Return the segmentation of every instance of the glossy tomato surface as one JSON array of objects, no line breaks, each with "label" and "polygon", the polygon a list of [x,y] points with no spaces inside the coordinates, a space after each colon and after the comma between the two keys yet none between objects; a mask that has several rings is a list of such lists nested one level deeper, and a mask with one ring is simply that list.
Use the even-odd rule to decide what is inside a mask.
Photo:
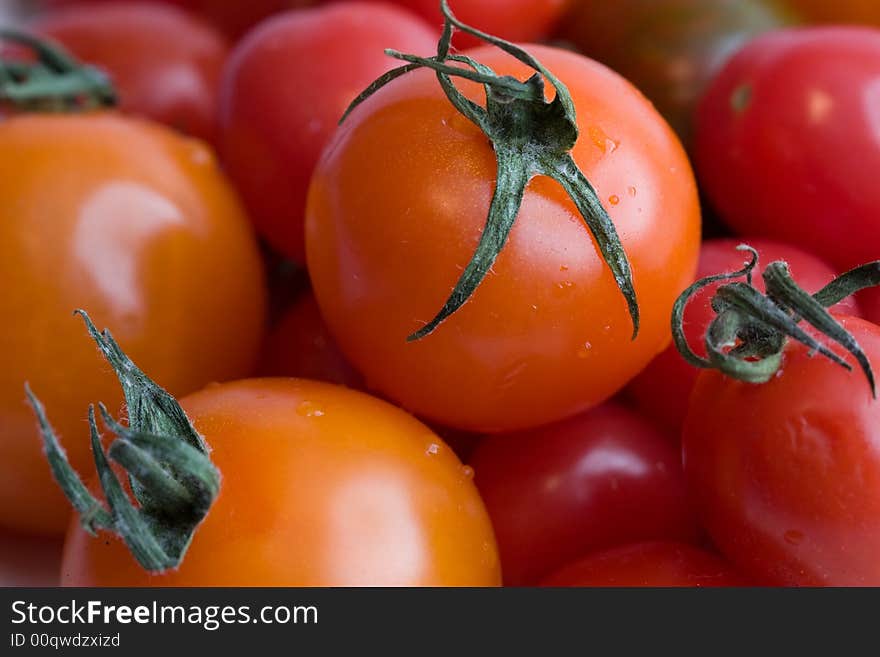
[{"label": "glossy tomato surface", "polygon": [[649,542],[623,546],[594,554],[565,567],[543,580],[542,585],[554,587],[724,587],[745,586],[745,580],[727,563],[719,556],[687,544],[668,542]]},{"label": "glossy tomato surface", "polygon": [[414,15],[389,5],[366,5],[348,2],[315,9],[286,12],[260,25],[236,47],[224,75],[221,96],[221,151],[226,167],[242,195],[260,234],[278,251],[299,262],[304,262],[303,223],[307,192],[313,170],[325,144],[351,101],[381,74],[400,63],[384,54],[385,47],[427,56],[435,52],[439,34]]},{"label": "glossy tomato surface", "polygon": [[72,116],[38,115],[15,117],[0,124],[0,194],[5,200],[0,209],[0,309],[9,320],[0,327],[4,356],[0,379],[0,526],[23,531],[62,532],[70,509],[53,482],[40,445],[34,417],[24,398],[25,380],[44,402],[76,468],[90,465],[86,416],[88,403],[104,401],[111,410],[119,408],[122,398],[116,379],[103,363],[72,310],[86,308],[99,326],[111,326],[120,345],[162,385],[175,394],[187,393],[213,381],[245,376],[255,364],[264,325],[265,290],[259,254],[247,220],[208,148],[198,141],[185,139],[162,127],[108,113]]},{"label": "glossy tomato surface", "polygon": [[216,136],[217,110],[220,76],[228,51],[225,38],[212,27],[194,16],[173,7],[144,2],[83,4],[55,11],[38,18],[29,26],[36,32],[60,43],[79,60],[105,70],[111,77],[119,97],[121,110],[155,119],[187,134],[213,142]]},{"label": "glossy tomato surface", "polygon": [[[880,430],[880,404],[873,397],[865,377],[857,370],[850,372],[821,356],[810,357],[807,349],[799,345],[786,348],[781,374],[762,386],[738,382],[713,371],[703,373],[697,381],[683,435],[685,473],[703,524],[720,550],[747,576],[781,585],[880,586]],[[857,318],[843,318],[844,326],[851,332],[876,368],[880,361],[880,327]]]},{"label": "glossy tomato surface", "polygon": [[534,585],[542,577],[589,552],[639,540],[697,540],[699,533],[686,496],[679,449],[651,424],[623,406],[608,404],[570,420],[527,432],[492,436],[480,442],[470,459],[478,488],[488,508],[497,537],[506,585]]},{"label": "glossy tomato surface", "polygon": [[728,62],[702,100],[697,119],[696,165],[708,197],[732,228],[743,234],[769,236],[801,247],[844,269],[880,258],[880,190],[873,175],[880,165],[880,127],[876,109],[880,95],[880,31],[866,28],[829,27],[771,32],[752,41]]},{"label": "glossy tomato surface", "polygon": [[92,538],[73,522],[66,542],[62,567],[62,583],[71,586],[342,586],[453,585],[492,586],[500,583],[499,562],[489,519],[468,471],[436,434],[404,412],[374,398],[338,386],[295,379],[261,379],[210,387],[181,401],[184,410],[212,448],[211,457],[223,475],[219,497],[197,532],[180,568],[157,577],[141,570],[121,540],[104,535]]},{"label": "glossy tomato surface", "polygon": [[[706,240],[702,245],[697,276],[701,278],[727,272],[739,271],[749,259],[748,254],[736,250],[737,244],[746,243],[758,250],[762,267],[774,261],[782,260],[788,263],[793,276],[802,288],[811,293],[819,291],[839,273],[822,260],[796,247],[764,238],[722,239]],[[642,410],[660,423],[675,435],[679,436],[688,408],[690,395],[700,371],[686,362],[674,345],[670,346],[654,360],[628,387],[628,392]],[[705,335],[709,325],[716,315],[711,306],[711,298],[721,283],[708,286],[690,301],[684,316],[684,332],[692,349],[699,355],[705,355]],[[859,305],[853,297],[849,297],[833,308],[837,312],[852,315],[860,315]],[[764,282],[760,276],[755,276],[754,283],[758,289],[764,291]]]},{"label": "glossy tomato surface", "polygon": [[756,34],[788,24],[793,18],[779,3],[766,0],[581,0],[574,4],[561,29],[562,37],[575,45],[581,52],[604,63],[624,76],[649,97],[686,143],[690,144],[694,109],[705,88],[732,54]]},{"label": "glossy tomato surface", "polygon": [[[319,306],[340,346],[373,387],[405,407],[428,418],[463,429],[497,431],[532,427],[575,414],[607,399],[643,368],[671,340],[668,317],[675,297],[693,280],[699,240],[699,208],[694,181],[685,155],[675,136],[644,97],[612,71],[577,54],[537,45],[529,49],[570,87],[577,109],[582,133],[572,155],[593,183],[615,223],[632,265],[642,320],[640,335],[634,343],[626,304],[575,206],[557,183],[543,176],[531,181],[509,241],[471,300],[432,334],[416,343],[405,340],[438,312],[476,248],[486,219],[497,173],[494,152],[487,138],[448,102],[432,73],[421,70],[390,84],[358,108],[332,139],[313,179],[307,215],[308,264]],[[528,71],[505,54],[491,49],[476,49],[469,54],[500,73],[528,78]],[[484,102],[480,86],[461,83],[461,89],[476,101]]]}]

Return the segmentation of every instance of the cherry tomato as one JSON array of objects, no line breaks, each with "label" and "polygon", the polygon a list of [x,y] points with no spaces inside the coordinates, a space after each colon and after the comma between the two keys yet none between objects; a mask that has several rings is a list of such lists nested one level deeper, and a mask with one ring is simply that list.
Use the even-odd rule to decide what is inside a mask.
[{"label": "cherry tomato", "polygon": [[144,2],[123,2],[116,4],[86,4],[56,11],[38,18],[31,26],[36,32],[58,41],[79,60],[106,70],[111,75],[120,99],[120,110],[148,117],[176,128],[187,134],[211,141],[216,138],[216,119],[220,76],[228,49],[224,38],[207,24],[175,8]]},{"label": "cherry tomato", "polygon": [[[458,428],[482,431],[512,430],[545,424],[593,407],[613,395],[670,342],[669,315],[674,300],[693,278],[699,241],[699,205],[688,161],[676,137],[644,97],[612,71],[575,53],[539,46],[529,49],[569,87],[578,111],[581,135],[571,154],[593,183],[616,225],[631,265],[643,321],[637,341],[631,341],[632,325],[625,302],[575,206],[557,182],[541,176],[531,182],[507,244],[472,299],[426,339],[408,343],[406,338],[437,314],[473,253],[485,224],[497,174],[495,155],[487,137],[450,104],[431,71],[416,71],[384,87],[353,112],[330,143],[313,179],[307,214],[308,265],[321,311],[344,352],[377,390],[420,415]],[[497,72],[527,79],[529,70],[500,51],[484,48],[468,53]],[[461,82],[459,88],[476,102],[486,101],[482,86]]]},{"label": "cherry tomato", "polygon": [[365,388],[361,377],[344,358],[329,333],[311,292],[307,291],[287,311],[271,332],[265,345],[259,370],[264,376],[289,376],[341,384],[357,389]]},{"label": "cherry tomato", "polygon": [[864,292],[860,297],[860,301],[865,310],[864,316],[874,323],[880,325],[880,290],[875,289]]},{"label": "cherry tomato", "polygon": [[58,538],[30,537],[3,531],[0,534],[0,587],[57,587],[59,583],[59,574],[62,546],[62,542]]},{"label": "cherry tomato", "polygon": [[696,540],[699,534],[686,497],[679,450],[659,431],[635,413],[617,404],[608,404],[571,420],[522,433],[491,436],[480,442],[470,460],[479,489],[489,511],[497,537],[505,581],[508,585],[531,585],[550,572],[591,551],[640,540]]},{"label": "cherry tomato", "polygon": [[[629,386],[628,391],[643,411],[667,428],[674,436],[679,436],[688,409],[690,394],[700,372],[681,357],[674,346],[670,346],[651,363]],[[697,278],[701,278],[726,271],[731,272],[740,269],[749,258],[736,250],[737,245],[744,242],[756,249],[765,265],[777,260],[787,261],[795,278],[806,291],[813,293],[821,289],[839,273],[823,261],[795,247],[765,239],[731,239],[706,240],[702,246]],[[714,284],[704,289],[697,298],[688,305],[685,317],[685,335],[698,354],[705,355],[702,339],[714,315],[710,301],[719,284]],[[837,312],[853,315],[861,314],[857,302],[850,296],[833,308]],[[764,292],[763,280],[757,276],[754,281],[757,288]]]},{"label": "cherry tomato", "polygon": [[366,6],[355,3],[342,3],[324,8],[290,12],[275,17],[255,29],[234,51],[224,76],[221,100],[222,155],[226,166],[248,206],[259,232],[282,254],[304,263],[303,218],[309,181],[323,147],[349,103],[366,85],[399,62],[383,54],[386,46],[431,55],[439,36],[415,16],[391,6]]},{"label": "cherry tomato", "polygon": [[698,110],[696,144],[696,164],[707,194],[727,222],[740,233],[775,238],[806,249],[843,269],[876,259],[880,253],[880,188],[874,181],[874,171],[880,167],[880,127],[875,112],[880,74],[880,30],[838,27],[779,31],[756,38],[733,57],[710,87]]},{"label": "cherry tomato", "polygon": [[[186,393],[213,381],[246,375],[254,365],[262,335],[265,294],[260,256],[247,220],[209,150],[201,142],[185,139],[161,126],[108,113],[81,115],[20,115],[0,123],[0,240],[0,309],[9,320],[0,329],[4,358],[0,381],[0,527],[48,533],[64,531],[70,508],[53,482],[41,450],[33,414],[25,403],[23,387],[26,380],[51,409],[60,436],[81,437],[88,403],[102,401],[114,410],[122,401],[113,374],[95,367],[95,349],[83,341],[81,325],[70,317],[73,309],[86,308],[101,322],[114,327],[117,340],[172,393]],[[91,463],[87,439],[66,441],[75,468]]]},{"label": "cherry tomato", "polygon": [[573,8],[562,27],[562,37],[575,45],[580,51],[606,64],[628,79],[652,100],[686,144],[690,145],[693,111],[702,92],[732,53],[757,34],[790,23],[791,17],[777,3],[759,0],[580,0]]},{"label": "cherry tomato", "polygon": [[[880,467],[880,403],[873,399],[867,382],[859,371],[849,372],[822,356],[813,357],[799,344],[788,345],[780,374],[764,385],[741,383],[712,370],[701,374],[695,387],[683,435],[685,474],[703,523],[719,549],[745,574],[759,580],[783,585],[880,586]],[[839,317],[875,366],[880,362],[880,327],[858,318]]]},{"label": "cherry tomato", "polygon": [[494,586],[500,582],[498,557],[489,519],[468,471],[436,435],[405,413],[375,398],[339,386],[294,379],[260,379],[215,386],[180,400],[184,410],[212,448],[211,457],[224,476],[219,497],[198,529],[179,569],[152,576],[138,566],[121,540],[108,535],[91,538],[76,521],[72,522],[63,553],[62,583],[71,586],[270,586],[445,585]]},{"label": "cherry tomato", "polygon": [[[528,42],[543,40],[550,36],[569,6],[576,4],[576,0],[450,0],[449,5],[456,17],[464,23],[509,41]],[[440,9],[440,0],[390,0],[417,13],[438,29],[442,28],[443,18]],[[456,33],[455,42],[459,47],[472,47],[480,43],[475,37],[462,33]],[[369,0],[384,3],[389,0]]]},{"label": "cherry tomato", "polygon": [[556,572],[543,580],[542,585],[554,587],[731,587],[744,586],[744,580],[721,558],[707,551],[685,544],[669,542],[648,542],[629,545],[615,548],[589,556]]}]

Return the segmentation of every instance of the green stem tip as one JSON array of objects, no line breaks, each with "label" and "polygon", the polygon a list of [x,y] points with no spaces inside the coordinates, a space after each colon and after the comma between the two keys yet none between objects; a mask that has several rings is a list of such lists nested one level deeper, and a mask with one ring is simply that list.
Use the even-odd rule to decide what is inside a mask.
[{"label": "green stem tip", "polygon": [[[497,179],[485,226],[475,251],[445,303],[435,317],[407,339],[412,342],[428,336],[469,300],[492,267],[507,241],[522,204],[526,188],[533,176],[546,176],[559,182],[576,206],[587,228],[596,240],[601,256],[610,269],[627,306],[633,327],[632,339],[636,338],[639,328],[639,310],[630,264],[614,225],[594,188],[569,154],[579,136],[574,103],[565,84],[529,53],[516,45],[480,31],[459,21],[451,12],[446,0],[441,0],[444,27],[436,56],[424,58],[390,50],[386,53],[407,63],[380,77],[353,101],[343,116],[341,122],[359,105],[381,88],[403,75],[420,68],[433,69],[447,98],[458,111],[477,126],[490,140],[496,153]],[[450,54],[452,34],[457,29],[496,46],[536,72],[526,81],[498,75],[490,68],[466,56]],[[451,80],[455,77],[483,83],[486,93],[486,107],[481,106],[465,97]],[[544,92],[545,79],[556,91],[553,101],[547,101]]]},{"label": "green stem tip", "polygon": [[[793,339],[809,348],[811,354],[820,354],[849,371],[852,365],[800,326],[802,321],[847,351],[859,366],[869,384],[872,396],[876,399],[876,384],[872,366],[862,348],[855,339],[827,309],[862,289],[880,285],[880,261],[869,263],[837,277],[823,289],[812,295],[802,289],[794,280],[786,262],[778,261],[768,264],[762,275],[767,294],[760,293],[752,283],[753,274],[758,265],[758,252],[746,244],[736,248],[750,253],[750,259],[741,270],[701,278],[683,292],[674,305],[671,322],[674,343],[685,360],[697,368],[716,369],[733,378],[752,383],[766,383],[781,369],[783,351],[788,340]],[[711,306],[716,314],[705,335],[706,358],[697,355],[689,345],[683,328],[686,305],[705,287],[719,282],[723,283],[714,293]],[[745,278],[747,282],[738,282],[737,278]]]},{"label": "green stem tip", "polygon": [[[129,423],[126,427],[116,421],[102,404],[98,406],[103,424],[117,437],[105,452],[97,424],[94,406],[90,406],[88,416],[92,451],[104,502],[95,497],[72,468],[40,401],[26,383],[26,393],[37,418],[46,455],[54,477],[80,517],[81,524],[91,535],[100,529],[114,532],[124,540],[138,562],[148,571],[161,572],[179,566],[198,526],[206,516],[219,492],[220,474],[209,458],[207,446],[174,398],[148,378],[124,353],[108,331],[99,332],[86,313],[78,310],[90,334],[116,373],[125,395]],[[127,473],[134,504],[111,466],[110,460]]]}]

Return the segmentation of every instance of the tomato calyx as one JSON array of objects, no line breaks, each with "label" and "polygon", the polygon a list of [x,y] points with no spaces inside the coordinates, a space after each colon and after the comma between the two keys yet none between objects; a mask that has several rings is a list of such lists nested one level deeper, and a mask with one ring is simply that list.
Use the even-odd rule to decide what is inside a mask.
[{"label": "tomato calyx", "polygon": [[[813,296],[796,284],[785,261],[773,261],[762,271],[766,294],[759,292],[752,284],[753,274],[758,264],[758,251],[747,245],[739,245],[736,249],[750,253],[751,257],[741,270],[706,277],[697,281],[681,294],[674,306],[671,323],[674,343],[685,360],[693,366],[704,369],[716,369],[735,379],[756,384],[768,382],[781,368],[783,351],[788,339],[794,339],[809,348],[811,355],[819,353],[847,370],[853,370],[852,365],[799,325],[802,321],[846,350],[858,363],[870,386],[872,394],[876,399],[876,384],[871,363],[854,337],[829,313],[827,309],[860,290],[880,285],[880,261],[871,262],[841,275]],[[683,327],[685,310],[689,302],[703,288],[718,282],[726,282],[716,290],[711,303],[716,316],[710,324],[705,335],[706,358],[697,355],[689,345]],[[745,283],[733,280],[745,277]]]},{"label": "tomato calyx", "polygon": [[19,31],[0,27],[0,41],[7,41],[31,50],[37,58],[34,62],[11,59],[0,59],[0,103],[8,103],[22,111],[63,111],[84,110],[115,106],[117,102],[116,92],[108,76],[97,68],[81,64],[62,48],[47,41]]},{"label": "tomato calyx", "polygon": [[[128,427],[116,421],[102,404],[98,406],[104,425],[117,436],[105,453],[96,421],[94,405],[89,407],[89,424],[92,450],[100,484],[107,502],[106,506],[91,494],[69,462],[48,419],[44,406],[26,384],[27,396],[37,417],[46,454],[55,479],[79,515],[82,526],[93,536],[99,528],[116,533],[124,540],[138,562],[150,572],[162,572],[180,565],[198,526],[206,516],[219,492],[220,474],[208,456],[208,446],[194,428],[176,400],[145,375],[124,353],[108,331],[99,332],[85,312],[75,311],[83,318],[89,333],[113,368],[122,386],[128,411]],[[126,471],[137,506],[132,503],[107,458]]]},{"label": "tomato calyx", "polygon": [[[454,107],[481,130],[491,141],[496,154],[497,180],[486,223],[476,250],[441,310],[422,328],[408,337],[408,341],[417,341],[429,335],[464,305],[480,285],[506,244],[522,203],[527,185],[533,177],[543,175],[556,180],[574,202],[586,225],[594,237],[601,253],[626,301],[633,326],[633,340],[639,331],[639,311],[630,264],[614,225],[593,186],[576,164],[570,153],[579,136],[574,103],[565,84],[526,51],[511,43],[480,31],[461,22],[452,14],[446,0],[441,0],[444,28],[436,56],[427,58],[386,50],[387,55],[408,62],[379,78],[355,99],[343,116],[342,121],[360,104],[379,89],[399,77],[419,68],[433,69],[445,94]],[[536,72],[526,81],[498,75],[490,68],[465,55],[450,54],[451,38],[456,28],[503,50]],[[487,106],[481,106],[465,97],[452,81],[453,76],[484,84]],[[544,79],[554,87],[556,94],[552,101],[546,101]]]}]

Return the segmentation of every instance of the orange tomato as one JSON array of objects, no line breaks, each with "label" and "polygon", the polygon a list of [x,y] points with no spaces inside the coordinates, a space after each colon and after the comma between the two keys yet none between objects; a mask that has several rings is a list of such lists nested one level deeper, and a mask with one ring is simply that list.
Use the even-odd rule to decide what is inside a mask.
[{"label": "orange tomato", "polygon": [[110,325],[122,346],[173,394],[187,393],[211,381],[239,377],[251,371],[263,333],[265,294],[261,261],[248,222],[207,147],[156,125],[107,113],[83,115],[33,115],[16,117],[0,123],[0,210],[0,308],[5,319],[0,328],[0,342],[4,355],[0,386],[0,526],[27,532],[63,533],[70,507],[56,487],[41,451],[34,416],[25,402],[23,387],[26,380],[49,407],[74,467],[90,465],[86,413],[89,402],[104,401],[113,410],[123,402],[114,374],[96,364],[95,347],[83,340],[81,323],[70,316],[73,308],[87,308],[101,325]]},{"label": "orange tomato", "polygon": [[[535,46],[528,49],[568,86],[578,112],[580,137],[571,154],[594,185],[617,228],[629,258],[642,315],[641,332],[634,342],[627,306],[580,215],[559,184],[543,176],[531,181],[508,243],[469,302],[424,340],[408,343],[406,337],[424,326],[440,309],[474,251],[486,221],[497,172],[494,150],[485,135],[449,103],[432,72],[420,70],[392,82],[355,110],[330,143],[313,179],[308,205],[306,233],[309,270],[321,312],[346,355],[374,389],[424,417],[457,428],[482,431],[514,430],[544,424],[583,411],[612,396],[671,341],[669,318],[673,301],[694,276],[700,233],[700,212],[693,174],[679,141],[647,100],[619,75],[585,57],[555,48]],[[468,53],[500,74],[526,79],[530,70],[500,51],[483,48]],[[474,102],[486,102],[480,84],[455,82]]]},{"label": "orange tomato", "polygon": [[257,379],[209,387],[180,401],[182,407],[212,449],[211,457],[223,475],[219,496],[196,534],[178,570],[151,576],[136,563],[121,540],[107,534],[91,537],[74,521],[67,536],[62,565],[62,583],[73,586],[259,586],[450,585],[492,586],[500,583],[499,561],[489,518],[471,478],[473,474],[433,432],[409,415],[380,400],[340,386],[297,379]]}]

